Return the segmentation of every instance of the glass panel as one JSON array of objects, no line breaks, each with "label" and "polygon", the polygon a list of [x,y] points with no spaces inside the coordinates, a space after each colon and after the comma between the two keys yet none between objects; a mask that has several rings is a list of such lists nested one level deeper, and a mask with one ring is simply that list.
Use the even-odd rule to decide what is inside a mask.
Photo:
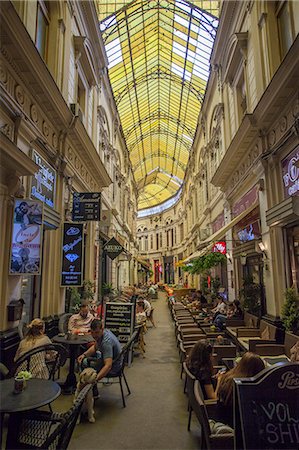
[{"label": "glass panel", "polygon": [[218,2],[202,0],[191,3],[180,0],[155,0],[143,2],[137,0],[129,2],[123,1],[97,1],[100,25],[109,63],[109,75],[133,169],[139,192],[139,209],[151,207],[176,197],[182,184],[197,125],[197,121],[209,75],[209,62],[218,24]]}]

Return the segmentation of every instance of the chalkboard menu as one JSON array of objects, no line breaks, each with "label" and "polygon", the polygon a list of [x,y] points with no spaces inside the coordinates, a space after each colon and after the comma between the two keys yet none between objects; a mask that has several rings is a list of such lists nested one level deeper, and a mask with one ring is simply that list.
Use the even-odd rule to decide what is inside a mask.
[{"label": "chalkboard menu", "polygon": [[135,313],[135,307],[134,303],[119,303],[107,302],[105,310],[105,328],[107,328],[111,331],[117,336],[120,343],[126,343],[129,339],[132,334],[134,329]]},{"label": "chalkboard menu", "polygon": [[61,286],[82,286],[83,252],[83,224],[76,223],[64,223],[63,226],[62,258]]},{"label": "chalkboard menu", "polygon": [[73,213],[72,211],[74,221],[99,221],[100,217],[101,193],[74,193],[73,196]]},{"label": "chalkboard menu", "polygon": [[299,407],[299,364],[294,363],[286,364],[280,363],[261,372],[256,378],[235,380],[234,393],[235,421],[234,425],[235,433],[235,448],[244,450],[253,449],[286,449],[290,450],[299,448],[299,417],[298,413]]}]

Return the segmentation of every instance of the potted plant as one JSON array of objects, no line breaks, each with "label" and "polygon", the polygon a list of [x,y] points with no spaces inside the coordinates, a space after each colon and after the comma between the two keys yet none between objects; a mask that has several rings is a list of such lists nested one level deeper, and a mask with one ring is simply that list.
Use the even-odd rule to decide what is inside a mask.
[{"label": "potted plant", "polygon": [[282,308],[282,321],[285,327],[286,331],[296,334],[299,328],[299,297],[296,292],[294,287],[288,288],[285,292],[285,302]]},{"label": "potted plant", "polygon": [[27,379],[28,380],[32,378],[32,376],[31,372],[23,370],[23,371],[18,372],[16,376],[15,375],[14,390],[15,393],[19,393],[23,391],[26,387],[27,383]]},{"label": "potted plant", "polygon": [[68,311],[73,312],[78,312],[79,310],[80,305],[81,301],[87,299],[92,300],[94,297],[94,293],[95,283],[90,280],[84,280],[83,282],[83,286],[81,287],[72,287],[68,288]]},{"label": "potted plant", "polygon": [[114,291],[114,289],[112,283],[104,283],[102,286],[102,291],[103,295],[108,296],[109,298],[113,297],[115,289]]},{"label": "potted plant", "polygon": [[259,316],[261,315],[261,286],[253,281],[253,276],[248,276],[243,279],[243,287],[240,291],[240,297],[243,301],[243,306],[245,310],[252,314]]}]

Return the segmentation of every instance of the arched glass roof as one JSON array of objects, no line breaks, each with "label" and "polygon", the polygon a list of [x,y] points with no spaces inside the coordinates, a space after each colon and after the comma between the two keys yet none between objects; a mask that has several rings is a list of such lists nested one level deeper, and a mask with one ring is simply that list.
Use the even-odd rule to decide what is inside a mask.
[{"label": "arched glass roof", "polygon": [[198,116],[201,108],[209,75],[209,61],[218,24],[218,1],[195,1],[191,3],[179,0],[152,0],[144,1],[136,0],[131,2],[119,1],[97,1],[101,21],[100,25],[109,63],[109,76],[118,110],[139,193],[138,209],[151,208],[173,197],[181,188],[197,125]]}]

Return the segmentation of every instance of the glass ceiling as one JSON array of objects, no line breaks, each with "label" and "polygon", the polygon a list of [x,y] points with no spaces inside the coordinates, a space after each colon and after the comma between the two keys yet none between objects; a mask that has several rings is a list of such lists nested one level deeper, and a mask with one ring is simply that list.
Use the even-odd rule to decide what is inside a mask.
[{"label": "glass ceiling", "polygon": [[195,1],[191,3],[179,0],[151,0],[145,1],[135,0],[130,2],[126,1],[97,1],[101,24],[100,25],[109,63],[109,75],[139,193],[138,209],[151,208],[171,198],[177,194],[183,182],[186,168],[209,75],[209,61],[218,24],[218,1]]}]

